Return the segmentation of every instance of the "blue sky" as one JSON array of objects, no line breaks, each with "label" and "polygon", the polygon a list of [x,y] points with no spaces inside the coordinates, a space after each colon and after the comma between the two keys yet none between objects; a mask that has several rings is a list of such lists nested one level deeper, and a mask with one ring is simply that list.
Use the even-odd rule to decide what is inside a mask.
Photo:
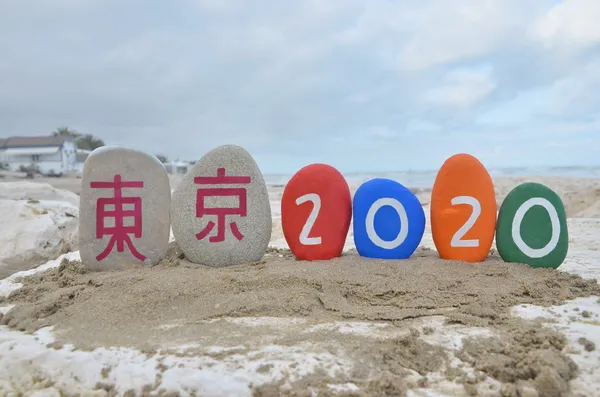
[{"label": "blue sky", "polygon": [[475,154],[488,166],[600,165],[600,0],[422,0],[418,1],[366,0],[22,0],[0,2],[0,135],[41,135],[65,125],[103,138],[106,143],[133,147],[174,158],[195,159],[220,144],[235,143],[251,151],[265,173],[290,173],[311,162],[326,162],[348,172],[438,168],[448,156],[460,152]]}]

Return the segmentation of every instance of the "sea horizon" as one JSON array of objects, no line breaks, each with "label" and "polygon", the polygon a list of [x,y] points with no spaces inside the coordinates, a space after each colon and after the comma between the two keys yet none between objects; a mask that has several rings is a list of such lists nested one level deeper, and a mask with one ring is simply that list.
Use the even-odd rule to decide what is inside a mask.
[{"label": "sea horizon", "polygon": [[[600,178],[600,165],[593,166],[543,166],[521,167],[510,167],[488,168],[488,171],[493,178],[504,177],[561,177],[584,178]],[[406,170],[402,171],[385,171],[375,172],[371,171],[359,172],[341,172],[350,184],[358,184],[374,178],[389,178],[400,182],[408,187],[415,188],[431,188],[435,180],[438,170]],[[267,185],[285,185],[294,174],[274,173],[265,173],[264,176]]]}]

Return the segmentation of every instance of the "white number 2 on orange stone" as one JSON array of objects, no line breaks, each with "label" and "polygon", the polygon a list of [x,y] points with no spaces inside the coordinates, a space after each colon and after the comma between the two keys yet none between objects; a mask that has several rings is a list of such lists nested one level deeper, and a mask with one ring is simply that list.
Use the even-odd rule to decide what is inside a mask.
[{"label": "white number 2 on orange stone", "polygon": [[451,205],[457,205],[466,204],[472,206],[472,212],[464,225],[460,228],[457,231],[451,239],[451,247],[479,247],[479,239],[463,240],[464,235],[471,229],[481,214],[481,204],[477,199],[471,196],[456,196],[451,201]]},{"label": "white number 2 on orange stone", "polygon": [[318,245],[322,243],[322,237],[308,237],[318,216],[321,206],[321,199],[319,195],[315,193],[309,193],[297,198],[296,201],[296,205],[300,205],[309,201],[313,203],[313,207],[306,222],[303,227],[299,237],[300,243],[304,245]]}]

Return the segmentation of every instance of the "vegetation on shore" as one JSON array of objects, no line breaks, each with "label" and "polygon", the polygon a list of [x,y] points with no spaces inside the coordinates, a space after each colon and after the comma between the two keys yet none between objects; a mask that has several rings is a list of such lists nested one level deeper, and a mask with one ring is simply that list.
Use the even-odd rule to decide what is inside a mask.
[{"label": "vegetation on shore", "polygon": [[[82,134],[73,129],[66,126],[64,127],[59,127],[53,132],[53,136],[69,136],[74,138],[76,145],[78,149],[87,150],[93,150],[100,147],[105,146],[105,144],[103,140],[91,134]],[[167,163],[169,159],[165,156],[157,153],[156,157],[163,163]]]}]

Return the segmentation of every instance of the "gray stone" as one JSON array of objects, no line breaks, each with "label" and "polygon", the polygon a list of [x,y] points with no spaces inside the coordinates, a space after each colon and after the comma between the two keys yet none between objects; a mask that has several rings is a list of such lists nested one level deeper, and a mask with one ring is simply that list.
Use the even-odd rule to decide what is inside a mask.
[{"label": "gray stone", "polygon": [[[173,235],[187,259],[195,263],[218,267],[259,261],[263,256],[270,242],[272,224],[271,211],[267,189],[263,176],[251,155],[241,147],[233,145],[225,145],[216,148],[204,155],[188,172],[174,191],[172,197],[171,211]],[[219,173],[221,178],[230,180],[217,184],[210,184],[211,180],[216,178]],[[217,208],[225,208],[226,215],[214,214]],[[245,214],[243,214],[243,197],[247,197]],[[223,222],[219,226],[219,216]],[[212,192],[205,189],[214,189]]]},{"label": "gray stone", "polygon": [[[90,270],[111,270],[122,269],[130,265],[140,264],[155,265],[164,257],[168,248],[170,232],[170,206],[171,194],[168,176],[164,167],[154,156],[135,150],[112,146],[97,149],[90,154],[84,165],[80,198],[79,229],[79,247],[82,261]],[[102,219],[102,211],[122,210],[130,212],[118,223],[120,216],[114,217],[114,213],[106,215],[104,223],[97,224],[97,216]],[[122,199],[128,201],[116,206],[114,198],[119,196],[119,191],[111,188],[119,177],[122,184],[127,184],[122,190]],[[125,229],[116,234],[110,228],[121,223]],[[133,217],[137,207],[142,219]],[[102,183],[106,187],[94,186],[96,181]],[[132,182],[138,182],[138,187],[131,186]],[[103,227],[110,229],[102,233]],[[101,235],[97,238],[97,227]]]}]

